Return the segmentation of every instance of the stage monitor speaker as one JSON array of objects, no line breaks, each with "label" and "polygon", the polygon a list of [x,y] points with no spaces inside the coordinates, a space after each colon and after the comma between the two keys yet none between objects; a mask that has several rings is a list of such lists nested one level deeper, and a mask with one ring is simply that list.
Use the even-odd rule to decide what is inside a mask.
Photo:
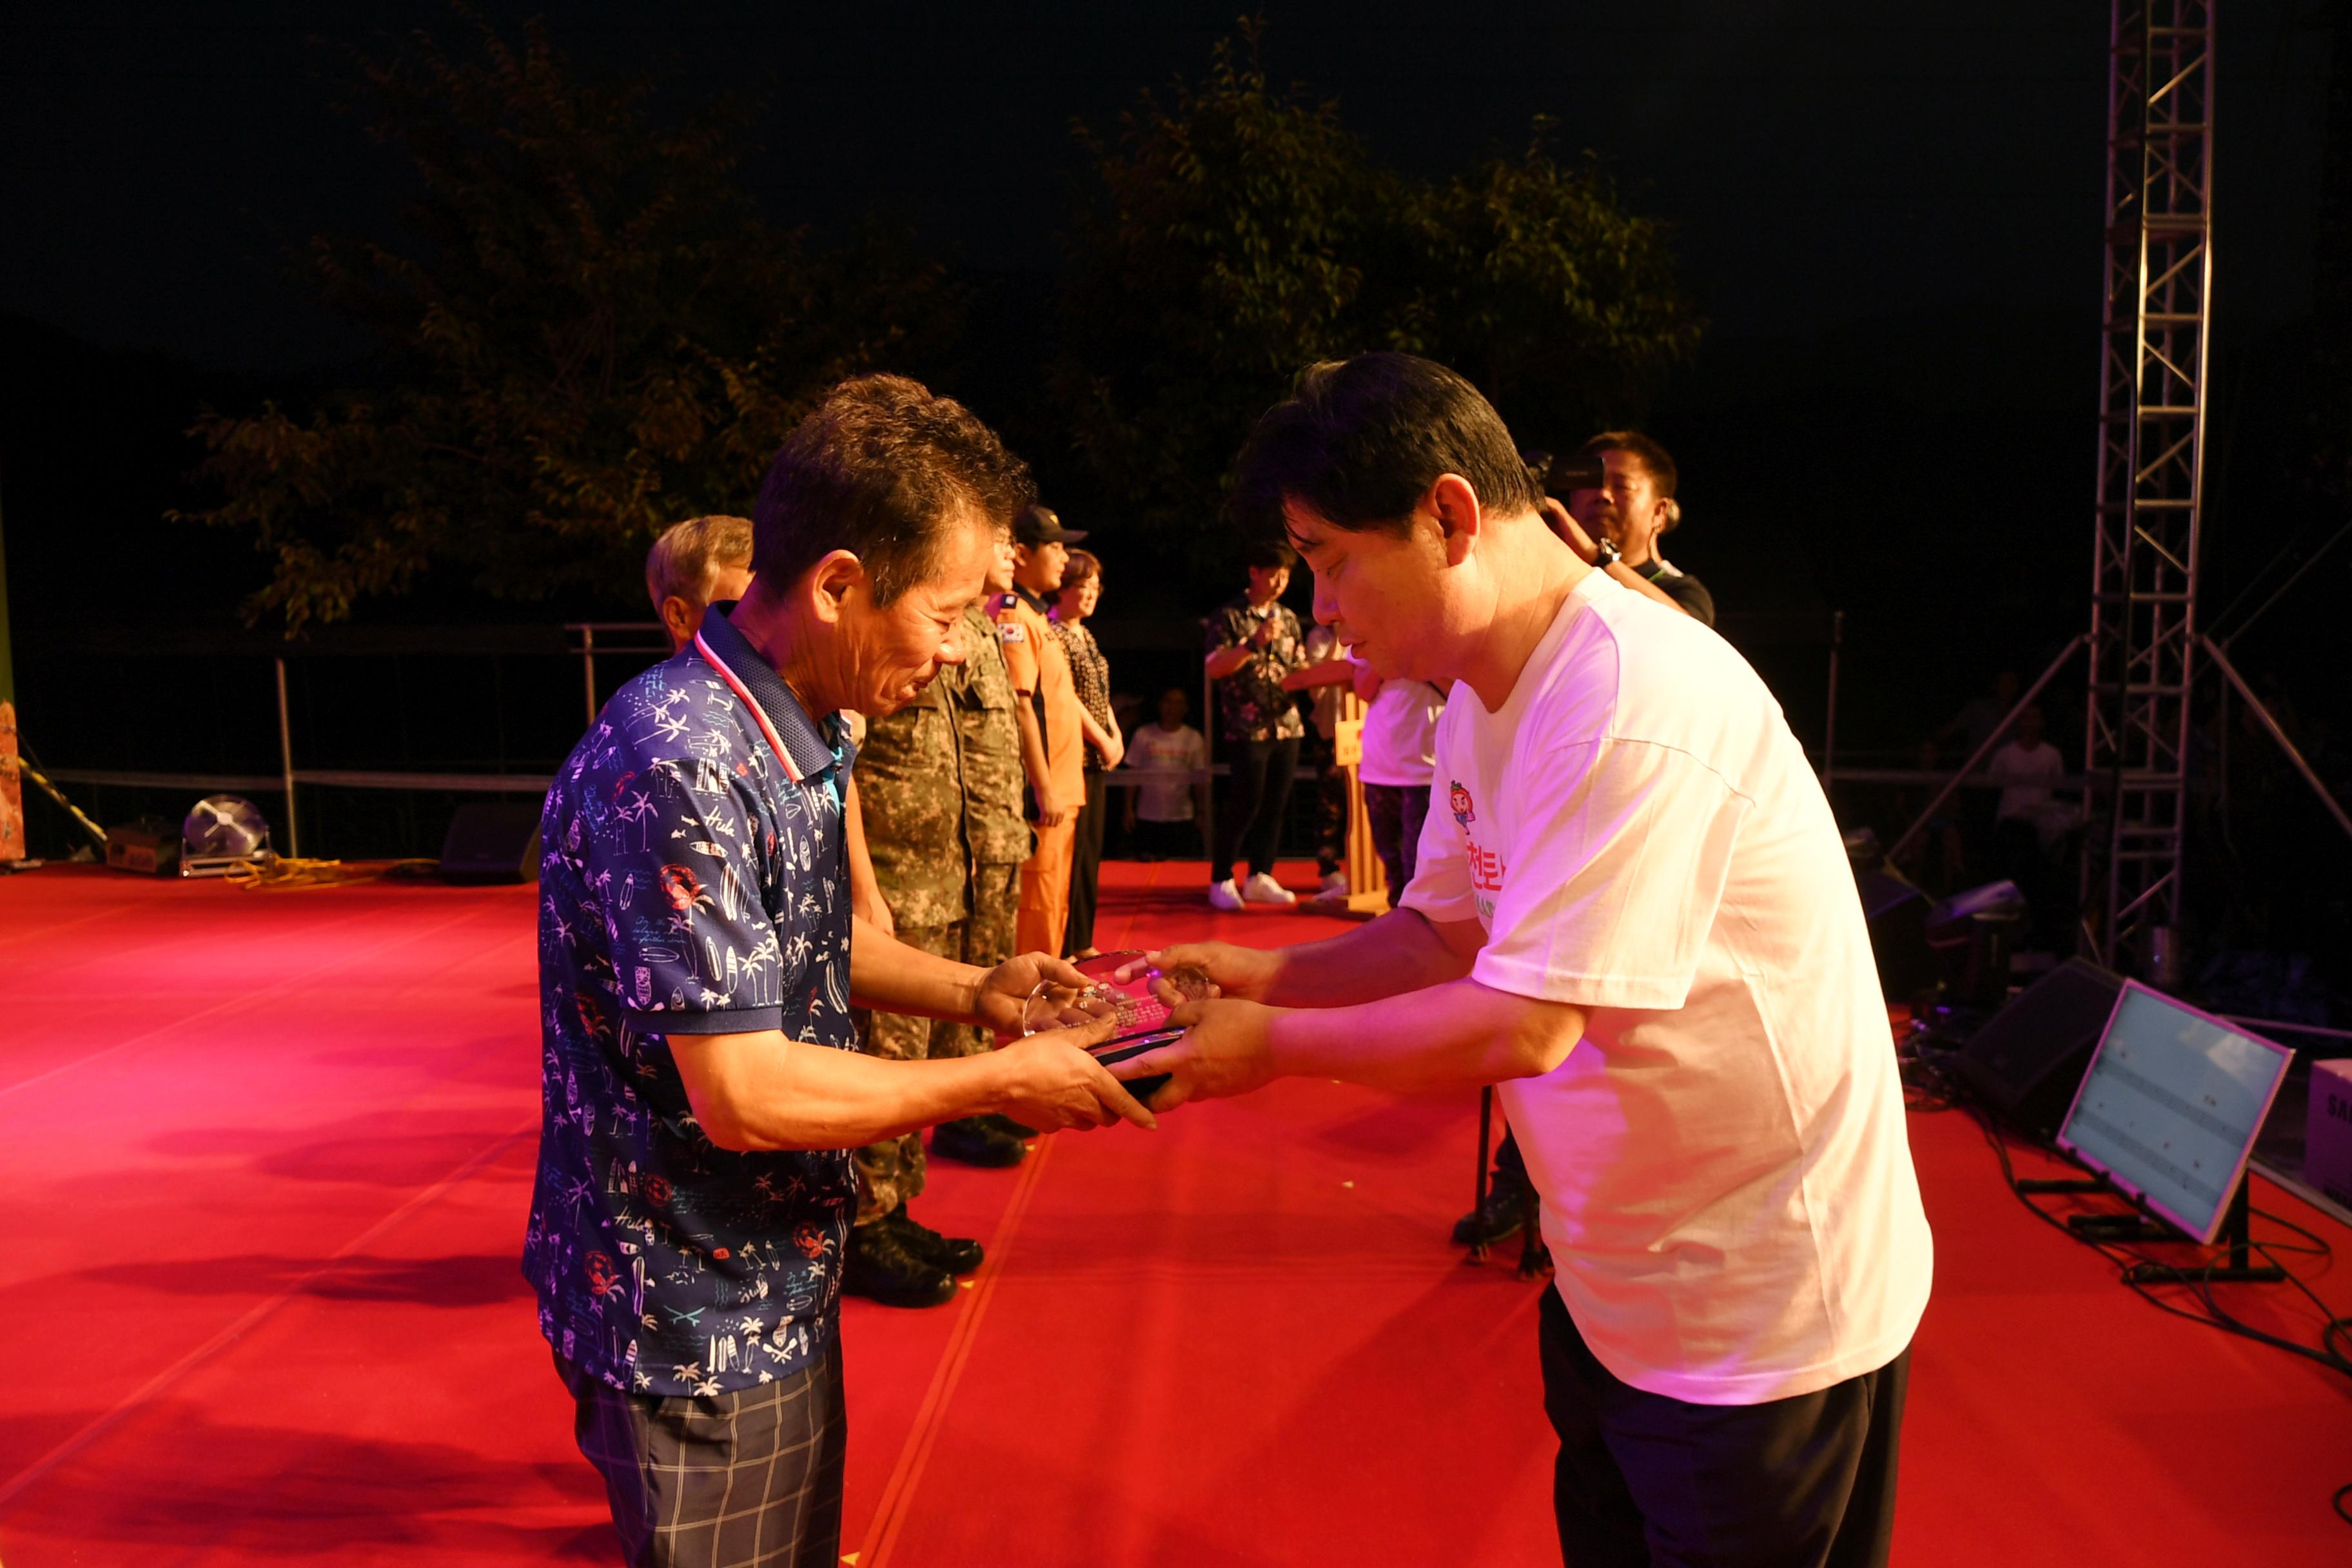
[{"label": "stage monitor speaker", "polygon": [[2003,1006],[1969,1040],[1956,1065],[1958,1077],[1980,1102],[1998,1116],[2039,1135],[2053,1133],[2066,1114],[2124,984],[2121,977],[2078,957],[2059,966]]},{"label": "stage monitor speaker", "polygon": [[2352,1205],[2352,1058],[2315,1061],[2311,1064],[2304,1169],[2305,1181],[2339,1205]]},{"label": "stage monitor speaker", "polygon": [[473,803],[460,806],[453,817],[438,864],[439,876],[453,883],[483,884],[536,881],[541,851],[539,804]]},{"label": "stage monitor speaker", "polygon": [[1857,869],[1856,880],[1885,998],[1891,1003],[1906,1003],[1937,984],[1939,962],[1925,933],[1928,903],[1924,892],[1904,879],[1883,871]]}]

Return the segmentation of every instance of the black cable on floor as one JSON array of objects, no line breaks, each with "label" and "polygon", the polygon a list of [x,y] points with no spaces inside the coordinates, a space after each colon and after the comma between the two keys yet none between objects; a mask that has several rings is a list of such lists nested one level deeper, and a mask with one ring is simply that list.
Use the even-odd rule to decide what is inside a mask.
[{"label": "black cable on floor", "polygon": [[[2209,1259],[2201,1271],[2179,1270],[2182,1275],[2201,1274],[2180,1281],[2195,1290],[2205,1310],[2202,1313],[2183,1309],[2152,1294],[2150,1282],[2134,1276],[2140,1266],[2168,1267],[2127,1245],[2085,1237],[2035,1203],[2032,1195],[2020,1189],[2006,1140],[1988,1113],[1955,1088],[1938,1063],[1923,1051],[1905,1058],[1906,1103],[1917,1095],[1922,1110],[1962,1109],[1969,1114],[1997,1157],[2007,1188],[2030,1213],[2073,1240],[2095,1249],[2118,1268],[2123,1283],[2143,1300],[2167,1313],[2277,1349],[2352,1377],[2352,1318],[2339,1314],[2281,1261],[2279,1253],[2331,1258],[2332,1247],[2322,1236],[2296,1223],[2250,1205],[2250,1213],[2305,1237],[2312,1245],[2297,1247],[2249,1239],[2248,1249],[2258,1254],[2318,1310],[2324,1321],[2316,1347],[2259,1330],[2231,1316],[2212,1296],[2210,1271],[2222,1265],[2221,1258]],[[2352,1495],[2352,1482],[2333,1493],[2330,1507],[2350,1525],[2346,1500]],[[2065,1158],[2054,1146],[2042,1144],[2044,1152]]]}]

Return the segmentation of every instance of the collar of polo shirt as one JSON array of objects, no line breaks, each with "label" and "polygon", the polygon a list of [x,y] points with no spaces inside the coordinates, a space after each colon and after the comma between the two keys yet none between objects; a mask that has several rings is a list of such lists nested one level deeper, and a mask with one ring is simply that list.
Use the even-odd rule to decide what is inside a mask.
[{"label": "collar of polo shirt", "polygon": [[713,605],[707,610],[697,637],[722,665],[721,678],[731,676],[766,718],[795,778],[805,779],[821,773],[837,764],[836,741],[842,726],[838,715],[826,715],[822,724],[812,718],[778,673],[731,624],[725,613],[732,605]]}]

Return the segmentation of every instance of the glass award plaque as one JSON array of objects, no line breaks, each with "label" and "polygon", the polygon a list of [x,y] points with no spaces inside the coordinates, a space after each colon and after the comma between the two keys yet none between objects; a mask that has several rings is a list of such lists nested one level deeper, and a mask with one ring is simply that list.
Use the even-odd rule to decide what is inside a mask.
[{"label": "glass award plaque", "polygon": [[[1181,1038],[1184,1029],[1169,1024],[1171,1010],[1185,1002],[1210,999],[1218,994],[1204,971],[1190,966],[1153,967],[1139,951],[1103,953],[1075,964],[1087,983],[1078,987],[1048,980],[1034,990],[1024,1011],[1024,1034],[1114,1019],[1112,1038],[1087,1048],[1107,1068]],[[1128,1082],[1125,1088],[1139,1100],[1147,1099],[1169,1079],[1165,1074]]]}]

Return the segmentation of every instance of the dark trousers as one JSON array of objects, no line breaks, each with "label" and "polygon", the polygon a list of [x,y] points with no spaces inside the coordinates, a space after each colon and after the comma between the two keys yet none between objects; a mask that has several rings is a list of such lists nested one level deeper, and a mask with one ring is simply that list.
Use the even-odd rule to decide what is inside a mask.
[{"label": "dark trousers", "polygon": [[1636,1390],[1616,1379],[1591,1355],[1555,1289],[1546,1288],[1539,1311],[1546,1410],[1561,1444],[1555,1469],[1555,1512],[1567,1568],[1874,1568],[1886,1563],[1893,1525],[1899,1438],[1910,1353],[1907,1348],[1886,1365],[1818,1392],[1754,1405],[1702,1405]]},{"label": "dark trousers", "polygon": [[1317,859],[1318,873],[1327,878],[1339,872],[1345,865],[1348,827],[1348,779],[1345,770],[1328,759],[1328,754],[1318,769]]},{"label": "dark trousers", "polygon": [[1424,823],[1429,799],[1429,786],[1399,786],[1366,783],[1362,787],[1365,814],[1374,849],[1382,863],[1391,906],[1397,908],[1415,871],[1418,841]]},{"label": "dark trousers", "polygon": [[604,1478],[612,1516],[628,1568],[835,1568],[838,1562],[845,1434],[840,1351],[837,1342],[807,1368],[775,1381],[734,1394],[666,1397],[624,1392],[556,1357],[557,1371],[575,1398],[575,1438],[583,1454]]},{"label": "dark trousers", "polygon": [[1098,900],[1099,874],[1104,847],[1108,789],[1105,771],[1090,767],[1085,773],[1086,803],[1077,823],[1073,855],[1070,892],[1063,955],[1069,956],[1093,945],[1093,931]]},{"label": "dark trousers", "polygon": [[1299,739],[1293,737],[1274,741],[1226,741],[1221,745],[1231,769],[1229,800],[1215,820],[1215,844],[1209,871],[1212,884],[1230,879],[1237,854],[1247,853],[1250,873],[1271,875],[1297,760]]}]

